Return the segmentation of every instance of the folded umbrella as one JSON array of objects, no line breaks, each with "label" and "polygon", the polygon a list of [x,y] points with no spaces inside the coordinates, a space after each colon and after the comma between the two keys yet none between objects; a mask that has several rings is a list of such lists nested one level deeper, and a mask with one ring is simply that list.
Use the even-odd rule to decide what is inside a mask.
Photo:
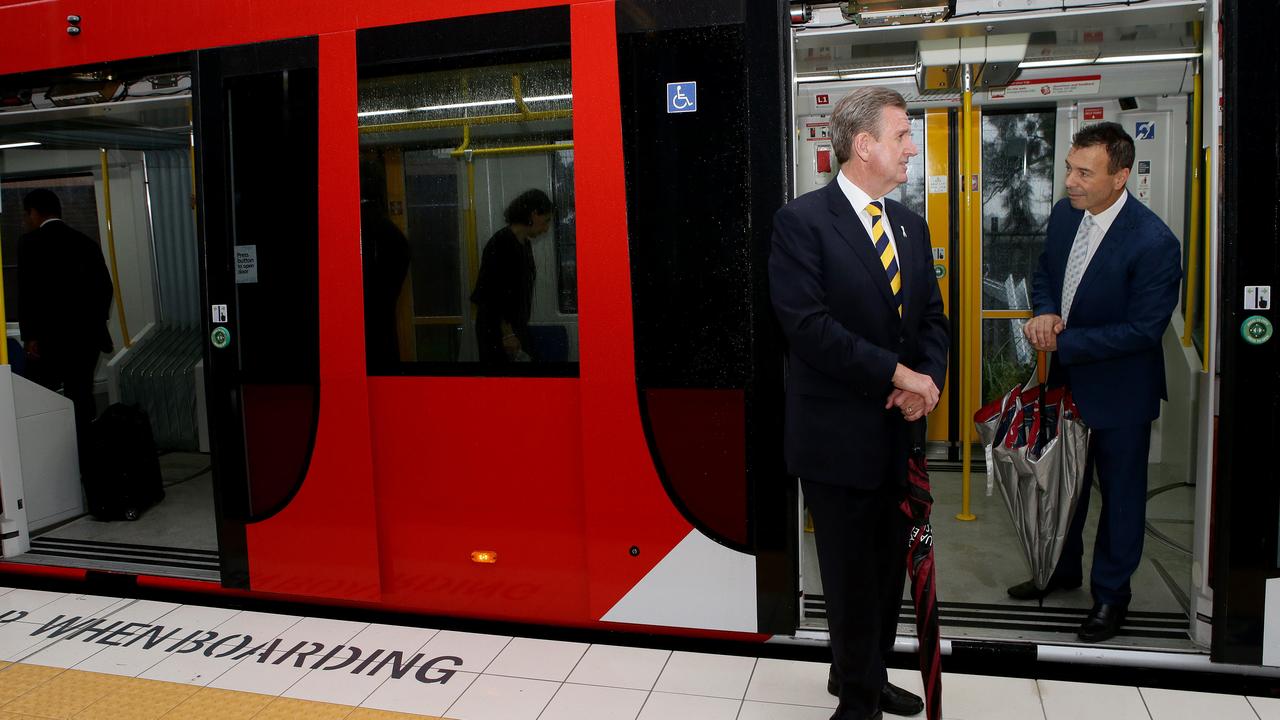
[{"label": "folded umbrella", "polygon": [[914,606],[919,647],[919,660],[925,696],[926,716],[929,720],[940,720],[942,715],[941,670],[941,642],[937,608],[933,539],[930,520],[932,498],[925,452],[926,436],[924,419],[910,424],[912,449],[908,461],[908,479],[906,496],[900,504],[901,509],[913,521],[908,537],[907,560]]}]

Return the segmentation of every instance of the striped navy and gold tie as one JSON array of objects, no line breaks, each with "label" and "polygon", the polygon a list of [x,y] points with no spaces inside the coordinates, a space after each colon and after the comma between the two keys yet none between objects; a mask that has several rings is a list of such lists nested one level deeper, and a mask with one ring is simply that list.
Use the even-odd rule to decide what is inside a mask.
[{"label": "striped navy and gold tie", "polygon": [[903,311],[900,268],[894,253],[893,245],[885,231],[883,224],[884,213],[882,205],[878,200],[867,205],[865,209],[872,219],[872,232],[871,236],[877,253],[886,272],[894,298],[897,310],[901,317]]}]

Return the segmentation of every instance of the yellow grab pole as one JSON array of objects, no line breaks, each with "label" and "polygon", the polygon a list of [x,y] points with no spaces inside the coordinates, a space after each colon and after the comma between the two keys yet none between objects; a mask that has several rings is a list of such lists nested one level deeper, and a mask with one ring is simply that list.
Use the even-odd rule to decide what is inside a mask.
[{"label": "yellow grab pole", "polygon": [[[1190,212],[1188,247],[1187,290],[1184,306],[1184,329],[1182,339],[1183,347],[1189,347],[1192,343],[1196,294],[1198,287],[1198,257],[1202,240],[1202,228],[1200,220],[1201,206],[1201,185],[1203,176],[1199,162],[1193,161],[1191,169]],[[1192,107],[1192,159],[1198,159],[1202,146],[1202,76],[1198,65],[1193,81]]]},{"label": "yellow grab pole", "polygon": [[970,421],[969,398],[971,382],[969,368],[975,339],[968,330],[968,314],[975,312],[969,287],[973,282],[971,229],[970,224],[972,198],[970,172],[970,131],[972,100],[972,82],[971,67],[965,64],[961,124],[961,194],[960,250],[962,261],[960,302],[958,326],[961,334],[959,425],[959,435],[962,445],[962,509],[955,519],[963,521],[973,521],[977,517],[971,512],[970,501],[972,450],[970,439]]},{"label": "yellow grab pole", "polygon": [[473,156],[491,156],[521,154],[526,154],[540,152],[554,152],[573,149],[574,146],[572,142],[565,143],[498,147],[451,151],[451,157],[457,158],[469,154]]},{"label": "yellow grab pole", "polygon": [[100,148],[100,155],[107,233],[108,246],[115,302],[124,345],[127,348],[131,346],[131,338],[128,328],[126,315],[121,294],[116,249],[114,240],[111,197],[108,163],[108,151],[104,148]]},{"label": "yellow grab pole", "polygon": [[1210,242],[1212,223],[1211,203],[1212,199],[1212,148],[1204,148],[1204,199],[1203,264],[1203,280],[1204,284],[1202,321],[1204,329],[1202,360],[1202,371],[1207,373],[1209,369],[1209,361],[1212,345],[1212,337],[1209,331],[1212,302],[1211,292],[1212,286],[1212,246]]}]

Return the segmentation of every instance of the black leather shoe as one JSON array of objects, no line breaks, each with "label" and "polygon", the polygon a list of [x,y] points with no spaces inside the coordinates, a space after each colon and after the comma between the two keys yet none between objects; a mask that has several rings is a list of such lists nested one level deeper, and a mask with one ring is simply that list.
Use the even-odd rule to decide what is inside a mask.
[{"label": "black leather shoe", "polygon": [[923,711],[924,705],[922,698],[908,691],[887,682],[880,695],[880,707],[883,712],[896,715],[910,716],[915,715]]},{"label": "black leather shoe", "polygon": [[1093,643],[1105,641],[1115,636],[1118,632],[1122,624],[1128,607],[1117,604],[1100,603],[1095,604],[1089,615],[1078,631],[1078,638],[1083,641]]},{"label": "black leather shoe", "polygon": [[1036,585],[1033,579],[1008,588],[1007,592],[1010,597],[1019,600],[1042,600],[1051,593],[1057,590],[1072,590],[1080,587],[1082,583],[1081,578],[1069,581],[1060,581],[1055,578],[1051,578],[1045,589],[1041,590]]},{"label": "black leather shoe", "polygon": [[[837,709],[835,715],[834,713],[830,720],[849,720],[848,716],[839,709]],[[883,720],[883,716],[882,712],[878,711],[871,716],[865,718],[865,720]],[[861,717],[854,720],[863,720]]]}]

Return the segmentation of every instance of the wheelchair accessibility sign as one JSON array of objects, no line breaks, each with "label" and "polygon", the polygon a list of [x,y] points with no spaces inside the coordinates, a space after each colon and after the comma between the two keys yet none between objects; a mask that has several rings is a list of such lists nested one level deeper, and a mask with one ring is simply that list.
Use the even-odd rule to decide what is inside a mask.
[{"label": "wheelchair accessibility sign", "polygon": [[683,113],[696,112],[697,106],[696,81],[694,82],[687,82],[667,83],[667,113]]}]

